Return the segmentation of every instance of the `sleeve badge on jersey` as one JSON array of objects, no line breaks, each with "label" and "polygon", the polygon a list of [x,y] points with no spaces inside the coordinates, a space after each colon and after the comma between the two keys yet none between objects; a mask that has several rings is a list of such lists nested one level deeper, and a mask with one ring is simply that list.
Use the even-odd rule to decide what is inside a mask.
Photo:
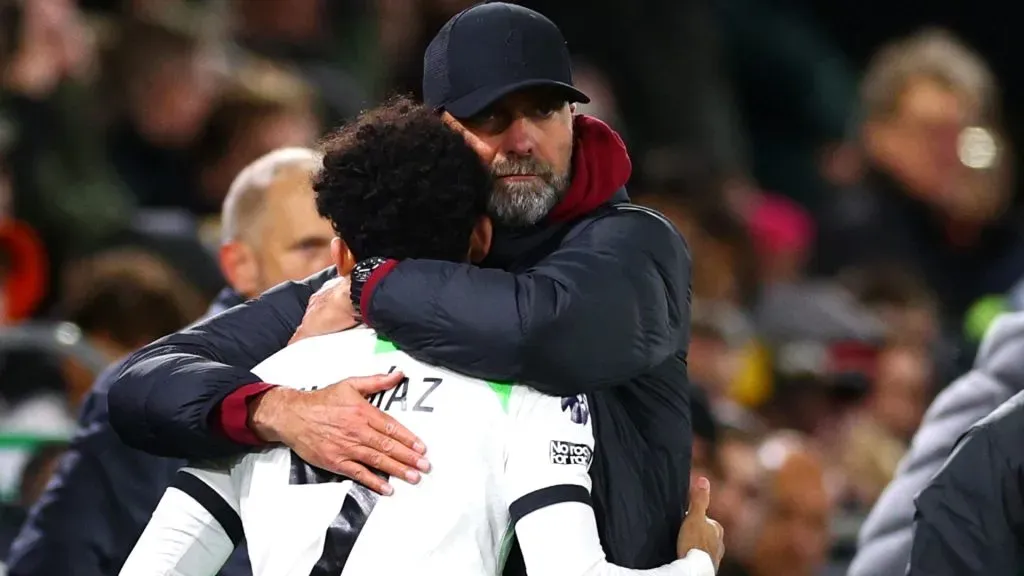
[{"label": "sleeve badge on jersey", "polygon": [[550,456],[552,464],[565,465],[577,465],[589,467],[593,454],[591,449],[588,445],[556,440],[550,440]]},{"label": "sleeve badge on jersey", "polygon": [[584,425],[588,422],[589,416],[589,408],[585,396],[581,394],[571,397],[564,397],[561,401],[561,408],[563,412],[568,411],[572,421],[577,424]]}]

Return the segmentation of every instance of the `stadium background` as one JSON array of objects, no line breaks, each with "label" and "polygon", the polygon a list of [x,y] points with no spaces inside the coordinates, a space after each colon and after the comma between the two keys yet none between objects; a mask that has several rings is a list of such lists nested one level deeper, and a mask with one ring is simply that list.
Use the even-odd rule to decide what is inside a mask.
[{"label": "stadium background", "polygon": [[[859,522],[892,474],[931,397],[969,365],[981,334],[996,315],[1012,307],[1013,287],[1024,272],[1015,143],[1024,135],[1024,75],[1015,62],[1024,41],[1005,14],[1009,6],[988,1],[911,3],[840,0],[538,0],[525,2],[559,24],[577,61],[576,81],[594,100],[582,109],[618,128],[629,144],[634,164],[632,196],[665,212],[687,236],[694,258],[694,320],[689,373],[706,395],[695,469],[712,477],[718,511],[753,542],[747,561],[767,566],[801,563],[813,573],[844,573]],[[94,374],[120,353],[197,319],[222,284],[215,262],[217,211],[233,175],[251,160],[278,146],[311,144],[325,130],[394,91],[417,92],[424,44],[448,17],[471,2],[460,0],[0,0],[0,435],[0,485],[4,547],[56,461]],[[779,430],[794,430],[819,448],[829,500],[780,510],[778,494],[804,494],[806,478],[765,479],[755,471],[760,439]],[[763,545],[765,518],[790,513],[799,531],[827,525],[826,538],[801,538],[796,555],[784,545]],[[959,82],[921,88],[924,97],[902,113],[901,79],[933,71],[939,60]],[[897,47],[884,62],[875,58],[884,45],[921,32],[920,49]],[[886,146],[868,146],[867,133],[889,135]]]}]

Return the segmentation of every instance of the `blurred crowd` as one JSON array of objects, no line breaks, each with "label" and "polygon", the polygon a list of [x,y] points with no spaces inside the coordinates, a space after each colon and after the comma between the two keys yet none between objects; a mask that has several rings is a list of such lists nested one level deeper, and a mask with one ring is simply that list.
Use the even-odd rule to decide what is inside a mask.
[{"label": "blurred crowd", "polygon": [[[881,48],[864,70],[855,70],[808,20],[752,0],[608,2],[587,5],[571,0],[523,1],[560,25],[575,56],[577,83],[593,100],[577,110],[612,124],[629,144],[635,171],[628,189],[634,201],[659,209],[683,231],[693,255],[693,318],[688,373],[702,393],[695,405],[695,473],[712,478],[712,513],[726,528],[728,556],[722,574],[764,576],[844,573],[859,522],[889,482],[932,397],[971,363],[978,341],[995,316],[1014,304],[1013,286],[1024,273],[1024,251],[1010,150],[1001,117],[999,84],[983,58],[947,31],[926,28]],[[424,44],[449,16],[473,2],[456,0],[0,0],[0,485],[10,515],[33,503],[74,427],[76,412],[98,371],[119,356],[198,319],[223,284],[214,255],[221,239],[219,213],[229,186],[242,167],[277,147],[313,145],[324,131],[394,92],[417,92]]]}]

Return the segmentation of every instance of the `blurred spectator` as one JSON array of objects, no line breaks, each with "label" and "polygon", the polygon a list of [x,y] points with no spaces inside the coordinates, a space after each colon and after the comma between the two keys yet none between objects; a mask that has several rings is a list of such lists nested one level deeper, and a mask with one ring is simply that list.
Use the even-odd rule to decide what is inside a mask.
[{"label": "blurred spectator", "polygon": [[744,545],[740,546],[740,553],[734,562],[720,572],[724,576],[814,576],[820,573],[826,564],[831,543],[829,525],[832,515],[832,503],[826,487],[824,466],[818,455],[802,437],[791,432],[777,432],[763,441],[757,451],[757,461],[760,472],[759,484],[762,500],[754,532],[749,556],[743,555]]},{"label": "blurred spectator", "polygon": [[793,201],[782,196],[758,191],[750,188],[742,208],[757,255],[759,281],[765,285],[798,281],[802,279],[811,256],[816,232],[814,222],[809,213]]},{"label": "blurred spectator", "polygon": [[197,31],[140,21],[129,21],[125,26],[115,49],[109,89],[122,98],[120,109],[110,136],[110,155],[118,174],[144,207],[201,207],[198,175],[190,159],[190,146],[199,135],[216,101],[223,82],[215,66],[215,55]]},{"label": "blurred spectator", "polygon": [[728,551],[719,573],[723,576],[737,576],[743,574],[742,566],[750,561],[761,512],[762,500],[761,472],[757,459],[757,441],[755,435],[731,428],[725,430],[718,444],[719,474],[713,478],[717,480],[711,512],[712,516],[721,523],[725,531],[726,546]]},{"label": "blurred spectator", "polygon": [[826,211],[821,227],[817,271],[828,275],[851,265],[889,264],[920,273],[937,294],[945,313],[956,320],[973,300],[988,293],[1004,293],[1024,267],[1020,230],[1007,213],[1012,172],[1000,118],[998,89],[994,76],[982,59],[945,31],[927,30],[888,46],[878,53],[870,65],[862,85],[862,121],[859,134],[868,169],[860,186],[840,192]]},{"label": "blurred spectator", "polygon": [[864,306],[884,322],[887,331],[886,338],[892,343],[928,348],[935,344],[940,335],[940,321],[938,303],[932,293],[919,277],[906,270],[889,266],[884,266],[872,269],[850,270],[840,278],[842,282]]},{"label": "blurred spectator", "polygon": [[831,454],[844,420],[867,389],[874,370],[879,348],[884,342],[884,325],[874,317],[845,289],[828,283],[810,282],[794,285],[777,285],[766,288],[756,316],[758,332],[772,351],[773,388],[761,410],[771,428],[788,427],[813,436],[828,447]]},{"label": "blurred spectator", "polygon": [[751,576],[812,576],[820,573],[826,563],[831,544],[829,527],[832,515],[832,505],[826,487],[823,464],[818,456],[797,436],[789,437],[785,432],[764,441],[758,451],[759,461],[767,475],[763,518],[755,545],[751,564],[748,569]]},{"label": "blurred spectator", "polygon": [[263,61],[254,61],[238,72],[235,84],[213,112],[196,148],[195,155],[200,172],[200,183],[193,207],[197,214],[217,214],[232,182],[245,166],[275,149],[293,146],[311,146],[321,134],[313,95],[300,79],[283,70]]},{"label": "blurred spectator", "polygon": [[[370,104],[369,97],[376,86],[364,86],[354,77],[352,68],[372,60],[373,50],[366,44],[365,31],[352,24],[368,24],[366,2],[340,2],[324,0],[229,0],[227,4],[235,10],[239,39],[246,48],[264,57],[295,68],[304,80],[313,86],[325,106],[325,119],[330,126],[349,119]],[[406,12],[410,10],[411,1],[401,3]]]},{"label": "blurred spectator", "polygon": [[758,0],[712,0],[723,46],[724,68],[730,75],[737,109],[733,114],[743,118],[749,149],[749,162],[731,175],[750,177],[760,186],[791,198],[816,214],[830,189],[820,174],[818,158],[844,138],[850,114],[856,103],[856,74],[831,38],[824,34],[810,13],[813,3]]},{"label": "blurred spectator", "polygon": [[0,113],[4,143],[5,166],[11,178],[14,215],[34,229],[44,240],[52,277],[56,278],[60,266],[70,255],[96,247],[98,241],[124,228],[131,217],[131,196],[119,184],[106,160],[100,115],[93,83],[96,61],[94,33],[74,3],[68,0],[44,0],[29,2],[4,2],[1,20],[5,29],[2,34],[7,54],[0,90]]},{"label": "blurred spectator", "polygon": [[[81,331],[89,344],[112,362],[135,348],[183,327],[201,314],[204,303],[192,287],[180,279],[175,271],[160,260],[144,252],[127,249],[100,254],[72,265],[59,309],[64,317]],[[70,359],[61,360],[36,354],[22,354],[3,371],[3,396],[6,406],[0,417],[0,427],[5,431],[59,436],[70,435],[74,428],[74,416],[95,375],[89,369]],[[27,455],[17,452],[0,452],[0,490],[10,490]]]},{"label": "blurred spectator", "polygon": [[849,425],[843,450],[842,463],[849,489],[848,497],[852,498],[858,507],[866,510],[872,505],[896,473],[897,466],[907,450],[911,438],[919,425],[930,398],[931,386],[930,360],[925,351],[918,347],[894,346],[883,351],[879,356],[876,373],[862,408]]},{"label": "blurred spectator", "polygon": [[[206,304],[201,296],[171,268],[161,260],[145,252],[131,249],[122,249],[105,252],[72,264],[60,308],[65,318],[81,330],[89,342],[112,362],[143,345],[181,328],[198,318],[202,313]],[[70,361],[63,366],[68,402],[73,409],[77,409],[83,396],[90,388],[95,375]]]}]

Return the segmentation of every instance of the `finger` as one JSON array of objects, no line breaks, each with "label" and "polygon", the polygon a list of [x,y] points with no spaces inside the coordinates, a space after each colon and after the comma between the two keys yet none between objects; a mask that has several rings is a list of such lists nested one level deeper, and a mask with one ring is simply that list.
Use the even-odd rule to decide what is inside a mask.
[{"label": "finger", "polygon": [[392,437],[379,433],[371,428],[360,435],[363,445],[394,459],[408,467],[425,472],[430,470],[430,464],[421,454],[401,444]]},{"label": "finger", "polygon": [[381,477],[373,473],[365,467],[355,461],[347,460],[337,466],[336,472],[349,478],[384,496],[390,496],[394,491],[393,487]]},{"label": "finger", "polygon": [[692,485],[690,491],[690,501],[687,516],[694,515],[706,516],[707,511],[710,504],[710,481],[705,477],[699,477]]},{"label": "finger", "polygon": [[395,371],[390,373],[371,376],[349,378],[342,381],[350,386],[362,395],[366,396],[393,388],[401,382],[405,375],[400,371]]},{"label": "finger", "polygon": [[720,540],[724,539],[724,527],[718,522],[712,519],[708,518],[707,521],[714,527],[716,531],[717,537]]},{"label": "finger", "polygon": [[[379,411],[375,411],[375,416],[371,416],[370,421],[370,426],[377,431],[399,442],[402,446],[407,447],[416,452],[417,458],[426,452],[425,444],[414,434],[393,418],[384,413]],[[417,461],[407,463],[424,471],[429,470],[429,463],[426,469],[422,468]]]},{"label": "finger", "polygon": [[356,460],[369,466],[373,469],[384,473],[393,478],[400,478],[411,484],[415,484],[419,482],[422,477],[420,472],[394,459],[383,453],[368,447],[362,446],[351,449],[351,454]]}]

